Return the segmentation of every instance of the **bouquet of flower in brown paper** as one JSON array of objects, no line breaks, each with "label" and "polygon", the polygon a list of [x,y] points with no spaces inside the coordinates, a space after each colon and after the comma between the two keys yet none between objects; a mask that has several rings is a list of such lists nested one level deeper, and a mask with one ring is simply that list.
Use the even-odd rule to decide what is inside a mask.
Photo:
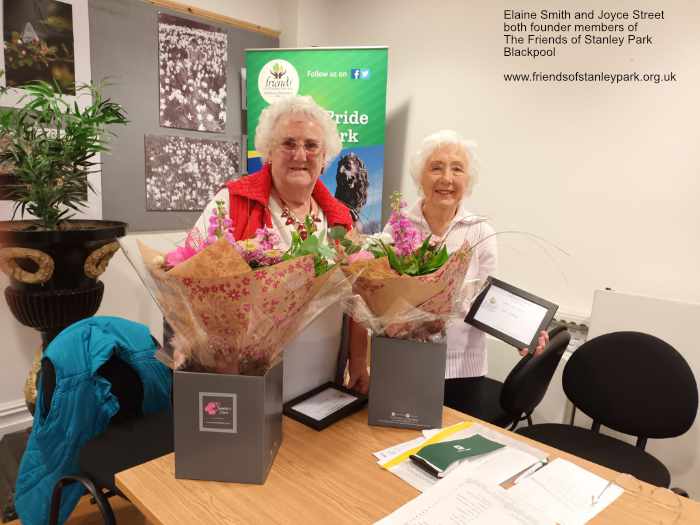
[{"label": "bouquet of flower in brown paper", "polygon": [[172,367],[190,370],[249,375],[262,375],[277,362],[284,346],[329,305],[350,292],[349,282],[338,266],[319,260],[322,254],[329,255],[312,235],[308,243],[295,236],[292,248],[285,253],[271,248],[273,232],[264,228],[256,239],[236,242],[224,235],[212,238],[208,244],[200,249],[193,247],[193,254],[182,254],[194,242],[189,239],[185,246],[165,255],[140,244],[141,255],[155,287],[154,296],[174,332]]},{"label": "bouquet of flower in brown paper", "polygon": [[353,277],[353,297],[344,301],[345,309],[357,322],[379,334],[386,334],[392,337],[416,339],[426,339],[435,332],[440,332],[445,322],[461,313],[461,306],[475,290],[465,280],[471,256],[471,248],[466,242],[461,248],[449,255],[444,245],[431,243],[430,237],[424,238],[399,211],[406,205],[396,196],[392,196],[394,211],[390,220],[393,234],[377,236],[366,240],[365,249],[349,255],[350,264],[344,267],[346,274]]}]

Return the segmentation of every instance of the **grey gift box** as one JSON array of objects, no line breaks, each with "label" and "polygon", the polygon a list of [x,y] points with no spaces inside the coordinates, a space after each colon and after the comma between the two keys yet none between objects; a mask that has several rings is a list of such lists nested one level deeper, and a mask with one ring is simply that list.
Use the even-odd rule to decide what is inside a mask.
[{"label": "grey gift box", "polygon": [[174,430],[175,478],[263,484],[282,441],[282,405],[283,365],[280,361],[263,376],[252,376],[174,371]]},{"label": "grey gift box", "polygon": [[368,421],[370,425],[418,429],[442,427],[442,413],[444,397],[444,379],[446,360],[446,343],[422,342],[389,338],[381,336],[373,336],[371,350],[369,402],[368,403]]}]

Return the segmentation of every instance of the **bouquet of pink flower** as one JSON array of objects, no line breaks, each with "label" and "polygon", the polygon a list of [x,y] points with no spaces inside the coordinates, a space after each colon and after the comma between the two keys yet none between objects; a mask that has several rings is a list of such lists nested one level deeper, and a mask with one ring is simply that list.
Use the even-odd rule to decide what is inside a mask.
[{"label": "bouquet of pink flower", "polygon": [[459,314],[459,303],[466,299],[467,289],[465,279],[471,256],[470,247],[466,242],[460,249],[449,255],[444,244],[432,242],[431,236],[424,237],[404,214],[405,202],[401,200],[401,193],[395,192],[392,196],[391,233],[368,237],[361,248],[342,236],[342,232],[332,232],[348,253],[348,265],[344,267],[345,273],[353,278],[353,296],[344,302],[347,312],[358,322],[377,333],[403,338],[424,339],[436,331],[440,331],[445,321]]},{"label": "bouquet of pink flower", "polygon": [[262,375],[278,361],[282,349],[292,339],[316,316],[350,290],[349,281],[333,262],[335,250],[321,242],[310,225],[311,234],[304,240],[294,232],[291,249],[283,251],[278,248],[279,238],[275,232],[266,228],[259,229],[254,239],[235,241],[223,204],[219,202],[210,219],[206,235],[194,230],[189,233],[184,244],[165,254],[139,244],[141,255],[154,284],[154,296],[174,332],[172,368],[249,375]]}]

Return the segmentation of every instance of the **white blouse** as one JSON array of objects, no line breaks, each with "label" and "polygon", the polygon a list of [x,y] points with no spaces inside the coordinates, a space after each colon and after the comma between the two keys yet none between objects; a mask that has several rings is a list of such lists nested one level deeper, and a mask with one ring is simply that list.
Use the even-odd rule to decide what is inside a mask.
[{"label": "white blouse", "polygon": [[[335,380],[338,367],[338,359],[341,340],[342,310],[339,304],[334,304],[326,309],[284,348],[283,389],[283,402],[290,400],[324,383]],[[287,250],[291,244],[291,225],[286,225],[286,218],[281,217],[282,209],[272,197],[269,202],[272,219],[272,227],[281,237],[280,249]],[[206,237],[209,224],[209,218],[216,207],[216,200],[224,202],[226,211],[229,209],[229,190],[225,187],[215,195],[195,224],[196,228]],[[327,232],[327,219],[319,207],[318,214],[322,221],[317,224],[318,234],[323,240]]]},{"label": "white blouse", "polygon": [[[486,278],[495,272],[497,264],[497,243],[494,235],[495,231],[485,218],[469,212],[462,202],[455,216],[450,223],[444,235],[440,237],[433,235],[433,239],[440,242],[444,241],[449,254],[461,247],[466,240],[471,246],[475,246],[466,276],[465,282],[479,280],[470,286],[481,286]],[[484,376],[487,372],[486,341],[485,333],[462,321],[471,304],[467,302],[462,305],[461,317],[448,322],[446,333],[447,347],[446,378],[473,377]],[[405,214],[425,236],[432,233],[422,211],[423,199],[421,199]],[[391,226],[387,224],[384,232],[391,233]]]}]

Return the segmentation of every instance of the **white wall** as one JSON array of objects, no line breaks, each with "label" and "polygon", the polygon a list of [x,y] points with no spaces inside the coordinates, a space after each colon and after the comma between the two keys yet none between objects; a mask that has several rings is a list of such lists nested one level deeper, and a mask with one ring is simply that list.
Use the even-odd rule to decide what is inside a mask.
[{"label": "white wall", "polygon": [[[520,230],[543,236],[571,254],[567,257],[516,235],[499,237],[501,277],[557,302],[565,316],[578,320],[589,316],[594,289],[609,287],[654,297],[700,304],[700,249],[699,164],[694,161],[700,141],[700,103],[698,99],[700,39],[692,27],[700,18],[700,4],[691,0],[545,1],[530,3],[502,0],[449,0],[433,3],[416,0],[357,0],[351,3],[334,0],[300,0],[296,46],[389,45],[389,80],[385,172],[385,191],[402,190],[410,201],[417,196],[407,173],[407,159],[427,133],[451,127],[480,143],[481,179],[471,200],[473,210],[490,216],[497,230]],[[655,44],[649,48],[560,48],[558,58],[536,60],[503,58],[503,9],[612,9],[619,9],[665,10],[666,20],[653,28]],[[534,71],[676,72],[679,82],[665,85],[543,84],[507,84],[502,73]],[[683,438],[649,445],[670,466],[675,482],[697,494],[697,448],[696,430]],[[562,363],[534,416],[535,422],[561,422],[567,414],[566,401],[561,385]],[[520,357],[506,345],[489,338],[490,376],[502,381]]]},{"label": "white wall", "polygon": [[210,11],[246,22],[262,26],[269,29],[280,30],[281,24],[281,10],[286,2],[283,0],[257,0],[253,2],[244,0],[178,0],[182,4]]},{"label": "white wall", "polygon": [[[356,1],[300,0],[297,45],[389,45],[388,129],[386,142],[385,181],[387,191],[402,189],[410,200],[417,196],[407,174],[406,160],[424,135],[441,128],[453,128],[478,141],[483,173],[471,199],[473,210],[490,216],[497,230],[519,230],[543,236],[571,254],[569,258],[552,249],[545,249],[522,235],[501,235],[500,276],[557,302],[565,312],[588,316],[593,290],[607,286],[660,297],[700,302],[700,281],[695,276],[700,263],[700,208],[695,205],[700,191],[698,164],[693,161],[700,137],[696,123],[700,117],[698,97],[700,39],[691,27],[700,17],[700,4],[689,0],[626,0],[613,3],[619,9],[665,9],[666,21],[654,29],[655,45],[650,48],[589,48],[582,50],[560,48],[558,57],[546,60],[503,58],[503,8],[610,8],[610,1],[546,1],[533,4],[501,0],[458,0],[433,3],[414,0]],[[668,85],[507,84],[502,73],[537,71],[675,71],[680,81]]]}]

